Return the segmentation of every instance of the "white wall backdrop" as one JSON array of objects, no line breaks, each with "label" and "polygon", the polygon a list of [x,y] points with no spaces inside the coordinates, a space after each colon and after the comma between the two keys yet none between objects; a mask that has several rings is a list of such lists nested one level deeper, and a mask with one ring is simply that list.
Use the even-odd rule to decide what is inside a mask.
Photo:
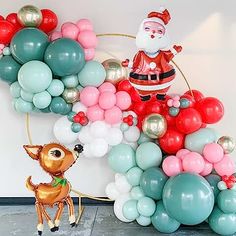
[{"label": "white wall backdrop", "polygon": [[[136,34],[139,24],[149,11],[158,10],[159,6],[164,4],[172,14],[172,20],[169,26],[169,30],[173,43],[177,43],[183,46],[184,50],[175,60],[186,74],[193,88],[201,90],[205,95],[218,97],[225,104],[225,118],[215,126],[219,133],[230,135],[236,138],[236,101],[235,97],[236,91],[236,61],[235,57],[236,49],[236,18],[235,14],[236,2],[232,0],[225,1],[205,0],[192,1],[186,0],[161,0],[121,0],[117,1],[103,0],[49,0],[45,1],[37,0],[20,0],[16,1],[0,1],[0,15],[6,15],[11,12],[16,12],[22,5],[32,4],[42,8],[50,8],[56,12],[61,23],[67,21],[75,21],[81,18],[88,18],[92,20],[97,33],[109,33],[114,32]],[[8,85],[1,82],[0,87],[0,178],[1,182],[0,197],[8,196],[33,196],[25,187],[26,176],[33,175],[33,182],[47,181],[48,177],[42,170],[37,163],[29,158],[22,149],[22,145],[28,143],[25,128],[25,117],[15,112],[11,106],[11,99]],[[74,188],[86,193],[98,196],[103,196],[105,187],[113,178],[113,172],[108,168],[107,159],[98,160],[91,160],[81,159],[68,171],[67,176]],[[133,40],[122,38],[100,38],[96,58],[101,61],[113,56],[122,59],[132,56],[136,49]],[[43,144],[53,140],[52,128],[57,116],[42,114],[44,115],[31,116],[31,129],[34,143]],[[172,88],[173,92],[182,92],[186,91],[186,86],[179,74],[178,80]]]}]

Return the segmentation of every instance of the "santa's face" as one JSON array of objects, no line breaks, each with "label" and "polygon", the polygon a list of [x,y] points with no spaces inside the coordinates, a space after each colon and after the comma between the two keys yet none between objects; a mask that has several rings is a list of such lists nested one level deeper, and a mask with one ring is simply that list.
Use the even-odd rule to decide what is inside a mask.
[{"label": "santa's face", "polygon": [[136,37],[136,44],[139,50],[143,50],[149,53],[155,53],[160,50],[166,49],[169,45],[170,44],[168,35],[165,27],[161,24],[157,22],[149,21],[145,21],[142,25]]}]

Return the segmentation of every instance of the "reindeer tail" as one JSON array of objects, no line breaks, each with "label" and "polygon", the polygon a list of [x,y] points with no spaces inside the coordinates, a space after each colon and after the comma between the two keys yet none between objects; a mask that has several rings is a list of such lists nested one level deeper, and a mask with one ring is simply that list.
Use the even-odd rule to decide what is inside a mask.
[{"label": "reindeer tail", "polygon": [[33,184],[31,180],[31,176],[29,176],[26,181],[26,186],[29,190],[34,191],[35,191],[35,190],[37,186]]}]

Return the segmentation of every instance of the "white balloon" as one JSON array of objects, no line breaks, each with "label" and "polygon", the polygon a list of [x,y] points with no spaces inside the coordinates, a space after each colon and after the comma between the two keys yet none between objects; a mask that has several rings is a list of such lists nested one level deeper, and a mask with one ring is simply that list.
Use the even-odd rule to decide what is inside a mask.
[{"label": "white balloon", "polygon": [[121,143],[123,138],[123,134],[121,130],[118,128],[110,128],[108,133],[106,137],[105,138],[105,139],[109,145],[113,146],[117,145]]},{"label": "white balloon", "polygon": [[115,185],[117,189],[120,193],[126,193],[130,192],[130,191],[132,187],[128,182],[126,176],[123,175],[121,176],[115,181]]},{"label": "white balloon", "polygon": [[81,111],[85,112],[86,114],[87,110],[87,107],[80,102],[78,102],[74,104],[72,110],[73,111],[77,113]]},{"label": "white balloon", "polygon": [[120,173],[116,173],[115,176],[115,182],[124,175]]},{"label": "white balloon", "polygon": [[71,129],[71,125],[72,123],[68,120],[66,116],[64,116],[57,120],[55,124],[54,125],[53,131],[56,138],[59,142],[65,144],[69,144],[73,143],[77,140],[78,136],[78,133],[74,133]]},{"label": "white balloon", "polygon": [[108,133],[108,128],[107,124],[103,121],[94,121],[96,122],[91,123],[90,128],[90,133],[93,137],[98,138],[104,138]]},{"label": "white balloon", "polygon": [[78,137],[81,143],[82,142],[84,144],[92,142],[93,139],[90,133],[89,125],[82,127],[81,131],[78,133]]},{"label": "white balloon", "polygon": [[114,200],[118,198],[120,194],[116,187],[115,183],[113,182],[111,183],[109,183],[106,187],[105,192],[108,198],[112,200]]},{"label": "white balloon", "polygon": [[107,154],[108,150],[108,144],[104,139],[98,138],[99,139],[95,139],[88,145],[90,146],[90,150],[94,157],[102,157]]},{"label": "white balloon", "polygon": [[124,132],[124,136],[127,141],[130,142],[137,142],[138,138],[139,140],[140,134],[140,129],[139,131],[138,127],[134,126],[130,126],[128,130]]},{"label": "white balloon", "polygon": [[93,158],[93,156],[94,158],[93,153],[91,153],[90,146],[89,144],[84,144],[83,146],[83,150],[82,155],[87,158]]}]

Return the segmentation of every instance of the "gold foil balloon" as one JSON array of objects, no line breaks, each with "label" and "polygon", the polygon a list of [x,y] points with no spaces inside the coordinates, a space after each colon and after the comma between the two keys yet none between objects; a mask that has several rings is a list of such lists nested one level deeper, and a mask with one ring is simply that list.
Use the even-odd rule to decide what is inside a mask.
[{"label": "gold foil balloon", "polygon": [[109,60],[105,60],[102,64],[104,67],[106,71],[106,79],[104,79],[108,82],[115,84],[121,80],[126,79],[128,75],[127,70],[126,68],[122,67],[121,63],[122,62],[116,59],[107,59]]},{"label": "gold foil balloon", "polygon": [[223,149],[225,154],[228,154],[234,151],[236,145],[235,141],[232,137],[226,136],[222,136],[217,142]]},{"label": "gold foil balloon", "polygon": [[80,92],[75,88],[68,88],[66,89],[65,89],[62,95],[62,96],[67,103],[73,103],[79,101]]},{"label": "gold foil balloon", "polygon": [[145,134],[149,137],[154,139],[162,137],[165,133],[167,129],[167,123],[165,119],[162,115],[154,113],[153,113],[144,118],[143,122],[142,129],[144,133]]},{"label": "gold foil balloon", "polygon": [[31,5],[27,5],[23,7],[19,10],[19,11],[17,15],[18,20],[21,24],[22,26],[31,27],[38,27],[42,21],[42,15],[41,10],[36,7]]}]

